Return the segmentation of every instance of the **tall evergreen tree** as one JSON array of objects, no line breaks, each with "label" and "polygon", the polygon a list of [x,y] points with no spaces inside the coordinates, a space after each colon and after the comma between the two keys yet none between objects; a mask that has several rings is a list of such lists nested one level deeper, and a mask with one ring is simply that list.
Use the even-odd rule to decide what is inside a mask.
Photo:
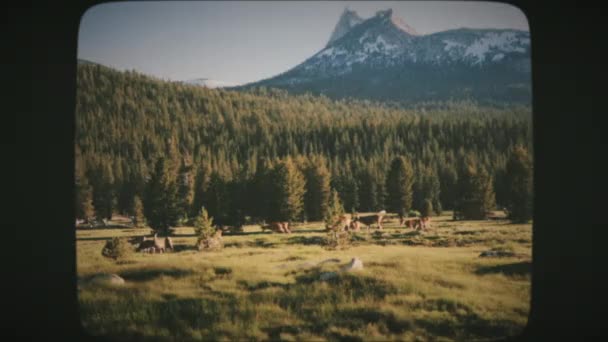
[{"label": "tall evergreen tree", "polygon": [[201,207],[205,205],[208,190],[210,182],[211,172],[211,167],[205,163],[200,166],[197,170],[193,190],[193,195],[192,204],[189,216],[194,217],[199,213]]},{"label": "tall evergreen tree", "polygon": [[453,209],[458,193],[457,189],[458,179],[458,174],[455,168],[451,165],[448,165],[441,168],[440,181],[440,199],[442,206],[448,209]]},{"label": "tall evergreen tree", "polygon": [[171,176],[169,162],[163,158],[159,158],[156,163],[151,177],[146,186],[144,201],[144,213],[149,226],[160,235],[168,236],[172,234],[171,227],[176,226],[179,215],[177,192],[177,188],[174,177]]},{"label": "tall evergreen tree", "polygon": [[387,200],[386,204],[387,208],[390,212],[394,212],[403,217],[407,216],[407,214],[412,207],[413,189],[412,189],[414,180],[413,175],[413,169],[409,160],[401,156],[393,159],[387,176],[386,183]]},{"label": "tall evergreen tree", "polygon": [[484,219],[487,212],[495,208],[496,204],[492,178],[483,166],[479,166],[476,158],[471,155],[466,160],[462,167],[461,174],[459,177],[459,199],[456,205],[456,210],[462,213],[464,219]]},{"label": "tall evergreen tree", "polygon": [[272,196],[272,203],[270,213],[270,219],[273,221],[296,221],[302,218],[304,206],[305,178],[295,165],[290,157],[278,163],[275,167],[273,180],[275,184]]},{"label": "tall evergreen tree", "polygon": [[515,222],[526,222],[532,218],[533,212],[533,170],[532,161],[527,150],[521,146],[514,147],[514,149],[507,163],[506,170],[506,179],[508,186],[508,191],[507,195],[508,201],[507,208],[510,219]]},{"label": "tall evergreen tree", "polygon": [[177,184],[178,188],[178,197],[179,201],[178,206],[179,210],[179,214],[181,218],[187,218],[192,206],[194,197],[194,178],[192,172],[193,167],[191,158],[187,155],[182,159],[180,168],[178,172]]},{"label": "tall evergreen tree", "polygon": [[343,206],[338,193],[335,189],[331,189],[331,191],[328,202],[328,206],[324,217],[324,221],[327,229],[330,229],[336,225],[338,218],[345,213]]},{"label": "tall evergreen tree", "polygon": [[207,197],[204,202],[207,204],[209,215],[214,216],[214,222],[219,226],[225,226],[230,225],[230,212],[233,200],[230,196],[229,181],[218,172],[214,171],[211,175],[207,192]]},{"label": "tall evergreen tree", "polygon": [[360,174],[359,181],[361,185],[359,188],[360,210],[366,212],[379,210],[378,201],[378,183],[370,169],[367,169]]},{"label": "tall evergreen tree", "polygon": [[313,221],[322,220],[326,213],[330,192],[330,174],[323,160],[319,159],[316,159],[311,161],[306,170],[306,185],[305,200],[306,216],[308,220]]},{"label": "tall evergreen tree", "polygon": [[76,178],[76,187],[75,191],[76,195],[75,201],[76,205],[76,218],[87,220],[91,219],[94,215],[95,211],[94,210],[92,193],[92,189],[87,180],[85,175]]},{"label": "tall evergreen tree", "polygon": [[93,186],[93,203],[97,219],[111,219],[115,203],[114,192],[114,179],[109,160],[98,165],[95,182]]},{"label": "tall evergreen tree", "polygon": [[424,200],[424,203],[420,211],[422,217],[431,217],[434,212],[432,201],[432,200],[427,198],[427,199]]},{"label": "tall evergreen tree", "polygon": [[143,227],[145,223],[145,219],[143,203],[139,196],[136,195],[133,199],[132,209],[133,208],[132,214],[135,227]]}]

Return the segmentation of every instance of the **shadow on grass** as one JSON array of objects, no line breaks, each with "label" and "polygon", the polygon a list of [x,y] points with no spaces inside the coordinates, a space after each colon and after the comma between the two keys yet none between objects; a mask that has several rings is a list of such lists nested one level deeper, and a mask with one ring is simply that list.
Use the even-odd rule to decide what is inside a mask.
[{"label": "shadow on grass", "polygon": [[237,280],[237,285],[241,288],[250,291],[254,291],[268,288],[275,287],[284,289],[288,289],[289,288],[289,284],[285,284],[277,282],[265,281],[260,282],[256,283],[249,283],[248,281],[244,280],[239,280],[238,282]]},{"label": "shadow on grass", "polygon": [[164,276],[168,276],[174,278],[180,278],[188,276],[195,273],[191,270],[182,269],[174,268],[155,268],[151,269],[135,269],[123,271],[119,273],[121,277],[128,281],[142,282],[152,280],[159,277]]},{"label": "shadow on grass", "polygon": [[295,244],[310,245],[318,245],[322,246],[326,245],[326,241],[325,237],[317,236],[308,237],[302,236],[294,236],[287,239],[287,244],[291,244],[291,245]]},{"label": "shadow on grass", "polygon": [[114,236],[110,236],[106,237],[81,237],[76,239],[76,241],[108,241],[112,239],[113,237]]},{"label": "shadow on grass", "polygon": [[269,242],[266,238],[258,238],[252,241],[242,241],[228,242],[224,244],[224,247],[227,248],[233,247],[235,248],[250,247],[273,248],[277,247],[277,243],[273,242]]},{"label": "shadow on grass", "polygon": [[478,314],[471,312],[462,315],[454,314],[456,321],[446,320],[433,320],[419,319],[415,321],[415,324],[425,329],[429,335],[440,336],[451,338],[458,340],[468,340],[489,339],[496,341],[513,336],[522,332],[524,327],[515,322],[502,319],[493,319],[489,320],[481,318]]},{"label": "shadow on grass", "polygon": [[197,247],[193,245],[186,245],[180,244],[182,245],[174,245],[173,252],[176,253],[187,251],[198,251]]},{"label": "shadow on grass", "polygon": [[482,266],[477,269],[475,273],[479,275],[492,274],[501,273],[508,276],[524,276],[530,274],[532,265],[531,261],[524,261],[522,262],[512,263],[494,266]]},{"label": "shadow on grass", "polygon": [[341,310],[337,313],[335,325],[345,327],[352,330],[356,330],[365,325],[371,323],[377,324],[381,322],[386,325],[386,326],[391,333],[402,333],[412,328],[412,322],[408,320],[401,320],[396,317],[394,313],[381,311],[377,309],[369,308],[355,308],[353,309],[349,309]]}]

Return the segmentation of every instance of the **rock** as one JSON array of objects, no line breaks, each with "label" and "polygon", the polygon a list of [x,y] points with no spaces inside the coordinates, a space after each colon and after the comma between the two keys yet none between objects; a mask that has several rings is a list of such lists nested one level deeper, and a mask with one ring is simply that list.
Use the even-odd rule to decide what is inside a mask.
[{"label": "rock", "polygon": [[358,258],[357,259],[356,257],[352,259],[350,263],[342,268],[343,271],[352,271],[359,270],[363,269],[363,265],[362,261]]},{"label": "rock", "polygon": [[338,273],[334,272],[327,272],[322,274],[321,274],[319,279],[323,281],[325,281],[334,278],[338,276]]},{"label": "rock", "polygon": [[124,279],[119,276],[115,274],[99,274],[94,276],[86,283],[90,284],[107,285],[124,285],[125,282]]}]

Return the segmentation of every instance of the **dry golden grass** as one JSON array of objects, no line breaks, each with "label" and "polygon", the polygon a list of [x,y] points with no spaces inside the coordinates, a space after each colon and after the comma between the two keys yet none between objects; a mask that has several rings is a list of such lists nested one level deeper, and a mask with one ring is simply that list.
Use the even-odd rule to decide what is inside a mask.
[{"label": "dry golden grass", "polygon": [[[191,227],[179,227],[174,241],[176,252],[163,254],[136,254],[121,263],[102,257],[101,250],[106,240],[116,236],[134,236],[149,233],[148,229],[106,229],[77,231],[77,265],[80,278],[103,272],[120,274],[127,282],[123,287],[82,286],[80,297],[83,326],[93,334],[114,337],[145,337],[169,340],[333,340],[340,339],[363,340],[480,340],[518,334],[526,324],[530,297],[531,224],[516,225],[503,221],[451,221],[450,212],[432,221],[433,228],[425,232],[396,227],[397,221],[386,223],[384,231],[357,232],[350,249],[331,251],[323,247],[325,235],[320,222],[297,226],[291,235],[263,232],[256,226],[245,227],[243,235],[224,236],[225,249],[218,252],[198,252],[192,248],[196,241]],[[353,257],[361,258],[365,270],[342,274],[328,281],[319,281],[320,273],[338,270]],[[478,254],[492,247],[516,253],[514,257],[480,258]]]}]

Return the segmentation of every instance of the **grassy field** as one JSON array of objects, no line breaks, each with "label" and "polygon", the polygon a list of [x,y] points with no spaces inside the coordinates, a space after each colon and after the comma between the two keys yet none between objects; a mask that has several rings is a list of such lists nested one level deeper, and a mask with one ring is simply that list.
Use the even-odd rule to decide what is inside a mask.
[{"label": "grassy field", "polygon": [[[296,227],[291,235],[262,232],[258,226],[247,226],[243,234],[224,237],[224,249],[217,252],[197,252],[193,247],[196,240],[192,227],[180,227],[174,240],[175,252],[162,254],[135,254],[127,260],[117,263],[100,255],[105,241],[115,236],[135,236],[149,233],[149,229],[94,229],[77,231],[77,267],[80,280],[98,273],[116,273],[126,280],[123,286],[82,286],[79,295],[82,324],[86,331],[113,339],[177,340],[257,340],[310,341],[317,340],[380,341],[393,340],[416,341],[459,341],[486,340],[519,334],[526,325],[530,298],[531,224],[518,225],[503,221],[451,221],[451,214],[447,211],[443,216],[435,218],[431,231],[418,232],[408,228],[396,228],[397,221],[387,222],[384,230],[357,233],[349,249],[332,251],[324,248],[325,234],[320,223],[312,223]],[[340,273],[339,277],[324,281],[318,280],[321,273],[338,270],[354,257],[363,260],[364,269],[356,272]],[[513,257],[479,257],[480,252],[493,249],[515,252]]]}]

